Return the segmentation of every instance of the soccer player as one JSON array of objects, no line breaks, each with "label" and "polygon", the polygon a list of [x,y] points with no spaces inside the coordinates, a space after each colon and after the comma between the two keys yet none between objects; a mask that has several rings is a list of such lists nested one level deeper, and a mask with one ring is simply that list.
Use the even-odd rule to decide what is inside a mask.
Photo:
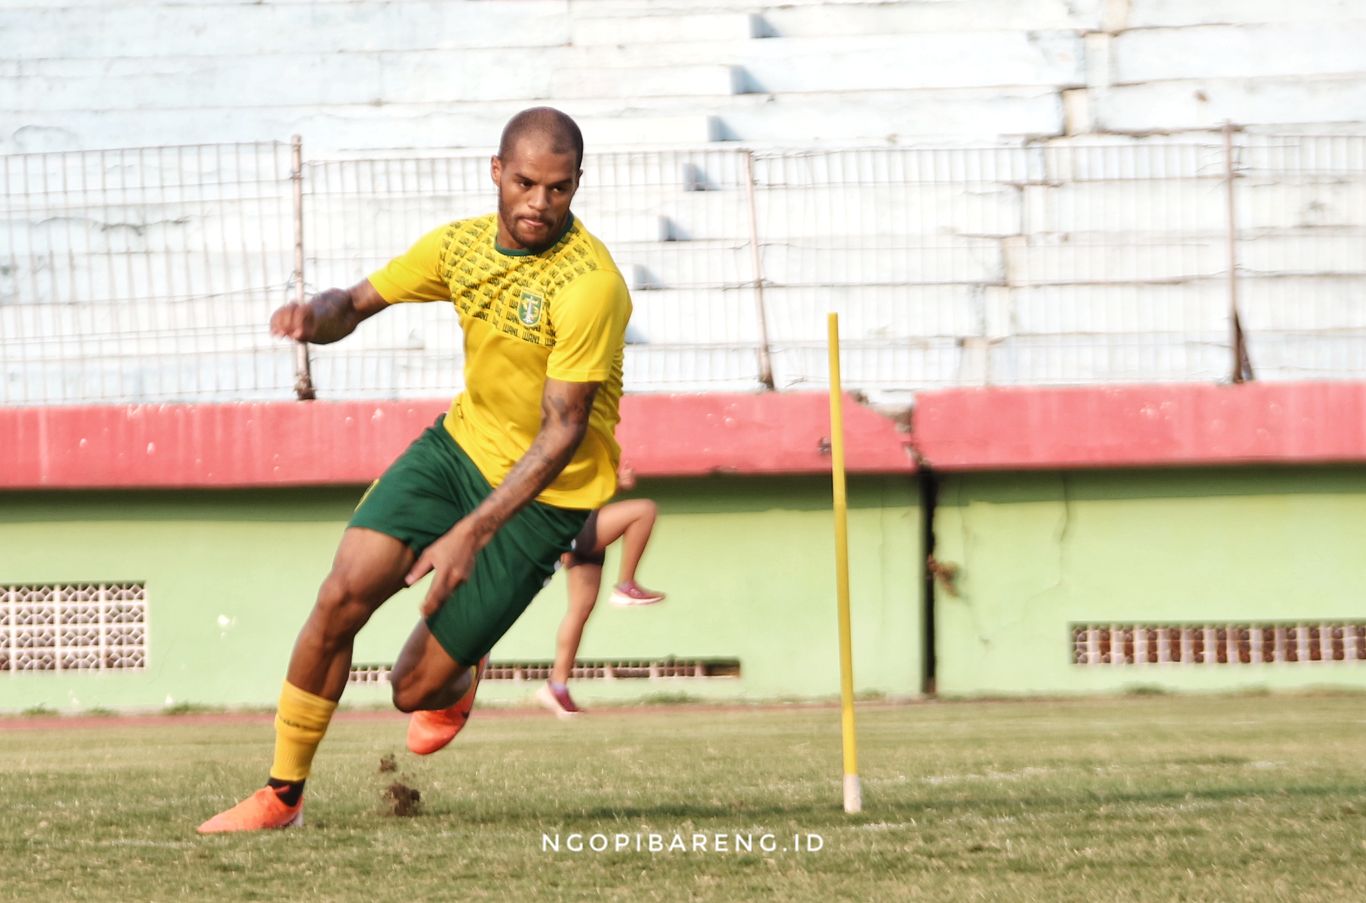
[{"label": "soccer player", "polygon": [[[610,503],[591,514],[571,550],[562,556],[561,561],[567,570],[569,605],[557,633],[555,658],[550,679],[534,694],[538,702],[561,718],[573,717],[581,712],[570,695],[567,687],[583,631],[599,596],[605,549],[614,541],[621,540],[622,558],[616,583],[610,598],[614,604],[624,606],[650,605],[663,601],[666,594],[647,589],[635,581],[635,573],[650,537],[657,515],[657,505],[649,499],[629,499]],[[634,475],[624,467],[619,475],[619,487],[628,490],[634,487]]]},{"label": "soccer player", "polygon": [[275,752],[266,787],[199,826],[201,834],[301,825],[304,787],[311,764],[349,677],[354,636],[392,594],[431,573],[431,585],[420,605],[421,618],[402,648],[391,675],[393,703],[411,714],[407,746],[417,754],[431,754],[451,741],[467,721],[486,654],[537,594],[591,513],[614,495],[620,451],[614,437],[622,385],[624,333],[632,309],[627,286],[605,247],[570,212],[582,172],[583,137],[570,116],[544,106],[523,111],[508,121],[490,168],[499,199],[495,213],[442,225],[418,240],[410,250],[350,289],[333,289],[273,312],[272,333],[313,344],[336,342],[394,302],[452,301],[464,335],[466,387],[443,417],[416,440],[362,497],[293,650],[277,708]]}]

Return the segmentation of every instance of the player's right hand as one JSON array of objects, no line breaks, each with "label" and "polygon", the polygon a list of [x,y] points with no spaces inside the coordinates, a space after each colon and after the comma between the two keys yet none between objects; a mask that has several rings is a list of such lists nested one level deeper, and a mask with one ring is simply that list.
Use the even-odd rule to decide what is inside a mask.
[{"label": "player's right hand", "polygon": [[272,315],[270,321],[270,330],[273,335],[307,343],[314,335],[315,319],[311,304],[292,302],[277,309]]}]

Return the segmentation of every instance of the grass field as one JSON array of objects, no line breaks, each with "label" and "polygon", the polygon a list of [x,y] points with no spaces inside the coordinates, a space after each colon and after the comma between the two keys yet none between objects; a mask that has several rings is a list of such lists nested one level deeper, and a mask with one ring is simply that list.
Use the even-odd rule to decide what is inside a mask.
[{"label": "grass field", "polygon": [[[142,726],[92,718],[77,725],[0,720],[0,759],[7,793],[0,826],[0,899],[34,901],[174,901],[661,900],[1354,901],[1366,900],[1366,696],[1310,695],[1208,697],[1140,696],[1086,700],[867,705],[858,712],[865,813],[848,817],[841,811],[839,718],[837,708],[727,709],[690,706],[598,711],[571,723],[537,714],[488,710],[446,752],[421,760],[402,749],[402,719],[344,717],[335,724],[314,768],[303,830],[200,838],[196,823],[259,785],[270,760],[269,718],[230,722],[170,716]],[[394,817],[382,797],[394,780],[421,791],[421,810],[411,817]],[[381,771],[384,755],[393,754],[397,771]]]}]

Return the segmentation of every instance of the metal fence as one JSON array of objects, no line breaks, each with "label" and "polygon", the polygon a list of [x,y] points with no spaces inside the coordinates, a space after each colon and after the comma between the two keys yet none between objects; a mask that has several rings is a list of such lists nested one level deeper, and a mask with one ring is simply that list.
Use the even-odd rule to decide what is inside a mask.
[{"label": "metal fence", "polygon": [[[895,402],[920,389],[943,386],[1366,377],[1366,136],[1249,136],[1230,131],[1221,138],[1150,139],[1018,147],[869,149],[768,152],[722,147],[589,155],[575,213],[609,246],[632,288],[635,311],[627,354],[628,392],[824,388],[826,311],[841,313],[845,385]],[[439,223],[493,209],[487,154],[309,161],[287,143],[112,150],[0,157],[0,405],[292,398],[297,376],[295,349],[267,336],[268,313],[282,302],[328,286],[353,284]],[[323,398],[439,396],[462,386],[459,324],[447,305],[399,305],[338,345],[311,348],[311,382]]]}]

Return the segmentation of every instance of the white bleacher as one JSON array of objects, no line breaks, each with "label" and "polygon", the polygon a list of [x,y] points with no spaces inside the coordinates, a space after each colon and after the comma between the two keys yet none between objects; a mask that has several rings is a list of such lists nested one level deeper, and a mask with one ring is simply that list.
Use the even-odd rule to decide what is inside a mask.
[{"label": "white bleacher", "polygon": [[[54,0],[45,4],[7,0],[0,4],[0,32],[14,37],[0,72],[0,106],[11,126],[0,135],[0,151],[264,139],[300,132],[317,151],[378,147],[486,147],[508,113],[531,102],[556,101],[572,106],[602,146],[653,145],[719,138],[753,144],[914,142],[1062,137],[1081,124],[1063,119],[1064,95],[1084,92],[1094,127],[1140,133],[1205,128],[1227,117],[1249,124],[1359,122],[1366,9],[1354,0],[1179,2],[1175,0],[934,0],[826,2],[778,0],[592,0],[417,0],[413,2],[273,2],[185,4],[168,0]],[[785,113],[766,118],[746,94],[755,93]],[[914,115],[896,117],[898,94]]]},{"label": "white bleacher", "polygon": [[[844,373],[851,385],[894,400],[927,385],[1227,378],[1229,271],[1221,126],[1229,120],[1252,135],[1366,135],[1366,4],[1358,0],[658,0],[363,0],[178,2],[169,0],[0,0],[0,154],[281,140],[304,136],[306,287],[351,283],[437,223],[488,208],[487,158],[509,114],[545,102],[574,113],[590,147],[577,213],[610,247],[633,289],[637,311],[627,371],[635,390],[755,388],[760,279],[777,385],[818,386],[824,377],[824,311],[839,310],[849,344]],[[288,355],[252,334],[249,316],[222,313],[229,298],[267,308],[293,291],[289,198],[201,195],[175,186],[211,184],[222,175],[211,155],[153,152],[145,159],[83,157],[85,170],[42,171],[54,157],[30,157],[3,176],[37,212],[8,224],[10,262],[0,267],[0,337],[75,330],[73,306],[131,346],[116,361],[62,374],[72,348],[41,340],[19,356],[6,344],[4,401],[75,399],[93,384],[161,398],[215,391],[289,389]],[[1366,375],[1366,163],[1357,146],[1310,153],[1292,140],[1240,147],[1237,261],[1241,310],[1259,377]],[[452,385],[459,339],[433,304],[317,354],[316,380],[327,392],[371,396]],[[168,328],[206,362],[207,377],[189,380]],[[287,177],[288,149],[241,179]],[[81,354],[114,354],[98,338],[75,341]],[[755,150],[752,196],[742,148]],[[393,156],[439,159],[429,171]],[[136,302],[138,290],[162,300],[163,310]],[[882,157],[839,150],[879,147]]]}]

